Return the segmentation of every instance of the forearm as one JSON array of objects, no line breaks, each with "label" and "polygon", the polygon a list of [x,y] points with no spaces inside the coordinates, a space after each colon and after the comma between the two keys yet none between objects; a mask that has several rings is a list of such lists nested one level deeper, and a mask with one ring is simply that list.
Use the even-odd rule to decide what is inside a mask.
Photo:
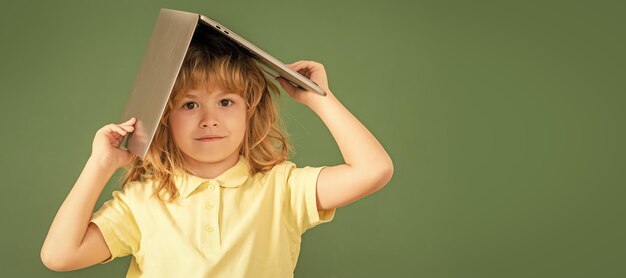
[{"label": "forearm", "polygon": [[318,115],[328,128],[337,143],[346,164],[358,171],[367,174],[389,173],[393,168],[391,159],[383,147],[369,130],[346,108],[342,105],[332,92],[328,92],[327,97],[318,96],[311,98],[307,105],[311,109]]},{"label": "forearm", "polygon": [[77,181],[61,206],[51,225],[51,226],[42,248],[42,253],[51,252],[54,254],[63,254],[77,250],[80,246],[86,232],[96,202],[106,184],[116,170],[109,167],[103,166],[94,158],[90,157]]}]

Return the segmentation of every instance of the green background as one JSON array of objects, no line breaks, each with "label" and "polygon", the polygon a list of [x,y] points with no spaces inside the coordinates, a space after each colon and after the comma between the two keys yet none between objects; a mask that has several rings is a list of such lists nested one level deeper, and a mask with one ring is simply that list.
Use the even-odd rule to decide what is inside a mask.
[{"label": "green background", "polygon": [[[58,273],[49,270],[40,262],[39,251],[54,216],[76,180],[90,154],[92,138],[99,127],[112,122],[118,122],[146,48],[160,7],[197,12],[214,18],[287,64],[302,59],[319,61],[325,65],[333,93],[376,136],[394,160],[395,176],[385,188],[338,210],[334,221],[306,232],[295,277],[626,277],[625,138],[626,22],[624,1],[384,1],[97,1],[3,1],[0,8],[2,158],[0,167],[2,176],[0,277],[124,277],[131,256],[74,272]],[[300,166],[335,165],[343,162],[339,149],[323,123],[312,111],[283,95],[280,104],[297,152],[292,160]],[[97,209],[120,184],[112,179],[98,201]]]}]

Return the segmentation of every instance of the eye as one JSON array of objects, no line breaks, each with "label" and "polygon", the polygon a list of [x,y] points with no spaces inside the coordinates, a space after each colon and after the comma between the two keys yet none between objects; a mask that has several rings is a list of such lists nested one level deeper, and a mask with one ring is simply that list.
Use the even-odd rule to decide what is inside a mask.
[{"label": "eye", "polygon": [[223,106],[229,106],[229,103],[233,103],[233,101],[229,99],[223,99],[219,101],[220,105]]},{"label": "eye", "polygon": [[195,104],[197,107],[197,103],[193,102],[189,102],[187,103],[186,103],[182,106],[185,108],[189,110],[193,109]]}]

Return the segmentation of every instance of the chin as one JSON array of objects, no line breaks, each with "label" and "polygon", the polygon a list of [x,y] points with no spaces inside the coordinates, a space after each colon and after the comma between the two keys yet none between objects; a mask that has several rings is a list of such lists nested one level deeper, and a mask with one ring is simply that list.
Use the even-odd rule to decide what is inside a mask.
[{"label": "chin", "polygon": [[213,163],[222,161],[227,158],[224,156],[211,155],[208,155],[204,156],[199,156],[191,157],[193,160],[204,163]]},{"label": "chin", "polygon": [[217,154],[216,153],[208,154],[199,154],[198,152],[194,152],[195,155],[185,155],[189,158],[198,162],[205,163],[214,163],[223,161],[229,158],[232,154],[225,153],[221,153]]}]

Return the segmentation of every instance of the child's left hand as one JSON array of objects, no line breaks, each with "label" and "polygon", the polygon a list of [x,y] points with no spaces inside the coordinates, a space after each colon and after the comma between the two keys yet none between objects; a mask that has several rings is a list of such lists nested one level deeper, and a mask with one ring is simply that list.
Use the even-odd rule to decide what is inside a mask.
[{"label": "child's left hand", "polygon": [[[312,61],[298,61],[291,64],[285,64],[291,69],[301,74],[305,77],[314,82],[323,90],[328,94],[331,94],[328,83],[326,72],[323,65],[320,63]],[[300,103],[308,105],[313,98],[322,97],[316,93],[293,86],[289,81],[284,78],[279,76],[276,79],[291,98]]]}]

